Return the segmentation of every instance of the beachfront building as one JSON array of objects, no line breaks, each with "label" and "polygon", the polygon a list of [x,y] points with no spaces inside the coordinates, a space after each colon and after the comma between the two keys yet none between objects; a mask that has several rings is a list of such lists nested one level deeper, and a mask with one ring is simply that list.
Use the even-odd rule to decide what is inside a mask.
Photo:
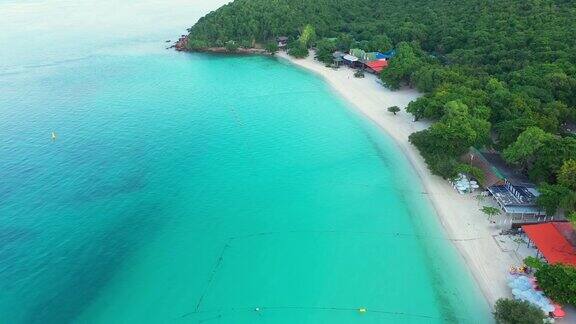
[{"label": "beachfront building", "polygon": [[550,264],[559,263],[576,266],[576,233],[570,222],[547,222],[547,223],[524,225],[522,227],[530,245],[534,246],[538,252],[538,257],[542,258]]},{"label": "beachfront building", "polygon": [[392,58],[396,55],[396,51],[393,49],[391,50],[390,50],[380,54],[381,56],[381,58],[388,60]]},{"label": "beachfront building", "polygon": [[367,52],[361,49],[355,48],[352,49],[350,49],[350,55],[356,56],[360,61],[365,62],[380,60],[388,60],[394,56],[396,51],[392,50],[385,53],[375,52]]},{"label": "beachfront building", "polygon": [[346,54],[341,58],[343,58],[343,62],[347,65],[353,68],[360,67],[361,65],[361,64],[358,57],[355,56],[350,54]]},{"label": "beachfront building", "polygon": [[286,48],[286,47],[288,43],[288,37],[284,36],[280,36],[276,38],[277,42],[279,48],[282,49]]},{"label": "beachfront building", "polygon": [[349,50],[349,58],[353,58],[354,62],[348,60],[347,64],[353,67],[362,68],[366,71],[374,74],[378,74],[389,65],[387,60],[393,56],[392,52],[386,54],[378,52],[367,52],[361,49],[354,48]]},{"label": "beachfront building", "polygon": [[516,223],[531,223],[547,221],[544,211],[537,206],[536,200],[539,195],[536,185],[529,181],[529,179],[518,170],[508,165],[503,159],[500,154],[496,152],[480,151],[472,147],[467,155],[462,158],[469,164],[482,170],[484,174],[484,178],[481,184],[495,200],[498,205],[507,215],[520,218],[512,221],[512,226]]},{"label": "beachfront building", "polygon": [[342,52],[338,51],[337,51],[333,53],[333,63],[335,67],[339,67],[341,65],[344,60],[343,58],[346,54]]},{"label": "beachfront building", "polygon": [[377,60],[371,61],[364,63],[366,71],[379,75],[382,70],[388,66],[388,62],[387,61],[382,59],[383,60]]}]

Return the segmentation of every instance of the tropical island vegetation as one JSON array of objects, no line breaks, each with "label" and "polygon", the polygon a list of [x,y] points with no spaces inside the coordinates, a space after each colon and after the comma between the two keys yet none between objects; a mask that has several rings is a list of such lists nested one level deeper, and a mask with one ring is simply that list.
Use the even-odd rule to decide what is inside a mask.
[{"label": "tropical island vegetation", "polygon": [[[265,48],[272,53],[278,50],[275,41],[277,36],[286,36],[288,40],[288,53],[295,57],[306,57],[313,46],[317,60],[328,64],[332,63],[334,51],[347,52],[356,47],[362,50],[384,52],[394,49],[396,53],[379,76],[383,84],[393,90],[409,86],[426,94],[410,103],[406,109],[416,120],[426,119],[434,122],[430,127],[410,135],[410,142],[417,147],[432,172],[445,178],[453,178],[462,171],[481,177],[480,171],[462,162],[461,158],[471,147],[497,149],[509,164],[514,165],[539,186],[538,203],[550,216],[560,210],[576,223],[576,125],[576,79],[576,2],[565,0],[472,0],[468,1],[432,0],[394,0],[382,1],[352,0],[344,2],[333,0],[237,0],[203,17],[189,31],[188,46],[190,50],[225,46],[230,40],[245,47]],[[561,303],[575,304],[574,268],[570,266],[538,264],[536,275],[544,291]],[[540,323],[544,315],[539,310],[524,302],[501,300],[494,306],[497,322],[510,323],[510,314],[524,323]],[[490,219],[500,210],[486,205],[482,210]],[[387,109],[395,115],[400,109],[394,106]]]},{"label": "tropical island vegetation", "polygon": [[289,38],[289,53],[298,57],[308,56],[308,47],[315,46],[319,60],[329,63],[335,50],[348,51],[351,47],[370,51],[386,51],[395,47],[397,54],[379,76],[391,90],[410,85],[426,94],[406,108],[417,119],[426,118],[436,122],[429,128],[413,134],[409,139],[420,151],[432,172],[447,178],[452,177],[463,168],[459,158],[470,146],[495,148],[502,151],[507,161],[523,169],[541,188],[540,204],[551,214],[562,208],[572,215],[576,207],[576,137],[563,127],[576,119],[576,3],[564,0],[495,1],[485,0],[460,1],[404,0],[375,1],[353,0],[344,2],[331,0],[310,1],[304,0],[237,0],[205,16],[189,29],[189,49],[196,49],[233,43],[248,47],[260,46],[276,50],[272,44],[276,36],[284,35]]}]

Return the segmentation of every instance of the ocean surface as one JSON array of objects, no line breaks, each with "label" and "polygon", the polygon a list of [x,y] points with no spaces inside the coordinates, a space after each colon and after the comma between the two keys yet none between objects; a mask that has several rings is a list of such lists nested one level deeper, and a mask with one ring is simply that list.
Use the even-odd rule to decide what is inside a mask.
[{"label": "ocean surface", "polygon": [[319,78],[276,59],[264,57],[214,56],[173,52],[164,48],[202,15],[219,6],[218,1],[42,1],[0,1],[0,220],[0,323],[489,323],[489,309],[454,247],[440,227],[417,176],[395,144],[355,112]]}]

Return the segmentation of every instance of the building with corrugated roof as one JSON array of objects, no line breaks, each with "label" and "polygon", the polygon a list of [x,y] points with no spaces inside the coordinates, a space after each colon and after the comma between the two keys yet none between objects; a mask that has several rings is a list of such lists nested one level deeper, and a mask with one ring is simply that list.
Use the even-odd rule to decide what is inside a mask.
[{"label": "building with corrugated roof", "polygon": [[546,214],[536,203],[537,198],[540,194],[534,184],[523,174],[517,169],[507,164],[498,152],[480,151],[474,148],[470,148],[469,152],[462,158],[465,162],[483,171],[484,179],[481,179],[480,184],[493,196],[497,203],[504,212],[510,215],[533,216],[542,216]]}]

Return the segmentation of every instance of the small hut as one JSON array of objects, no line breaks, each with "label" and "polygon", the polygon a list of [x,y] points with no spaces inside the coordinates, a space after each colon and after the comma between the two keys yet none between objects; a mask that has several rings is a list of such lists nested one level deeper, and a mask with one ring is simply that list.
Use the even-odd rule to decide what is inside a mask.
[{"label": "small hut", "polygon": [[332,54],[334,63],[333,63],[335,67],[339,67],[341,63],[342,63],[344,59],[343,58],[345,55],[345,53],[338,51],[337,51]]},{"label": "small hut", "polygon": [[276,38],[277,42],[279,48],[282,49],[286,47],[288,43],[288,37],[284,36],[280,36]]}]

